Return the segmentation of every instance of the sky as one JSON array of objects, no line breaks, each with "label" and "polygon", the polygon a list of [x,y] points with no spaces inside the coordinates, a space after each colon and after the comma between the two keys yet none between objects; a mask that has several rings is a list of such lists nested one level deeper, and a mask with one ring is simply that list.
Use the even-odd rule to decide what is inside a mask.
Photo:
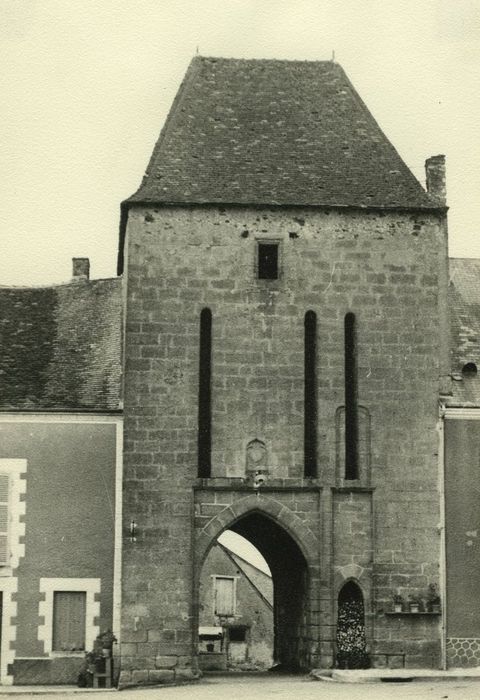
[{"label": "sky", "polygon": [[271,572],[266,561],[255,546],[242,536],[230,530],[225,530],[218,539],[219,542],[232,551],[251,563],[265,573],[271,576]]},{"label": "sky", "polygon": [[0,95],[0,285],[46,285],[70,280],[72,257],[90,257],[92,278],[115,276],[120,202],[137,189],[175,93],[194,54],[229,57],[330,60],[333,52],[376,119],[418,179],[423,182],[425,158],[441,153],[446,154],[451,256],[480,257],[480,140],[479,135],[480,93],[480,0],[160,0],[0,0]]}]

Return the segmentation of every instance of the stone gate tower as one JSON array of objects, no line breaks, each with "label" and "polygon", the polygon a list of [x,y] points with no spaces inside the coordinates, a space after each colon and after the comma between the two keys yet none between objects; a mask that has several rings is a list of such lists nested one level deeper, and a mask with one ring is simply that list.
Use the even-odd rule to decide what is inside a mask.
[{"label": "stone gate tower", "polygon": [[373,664],[439,665],[441,650],[439,617],[391,616],[392,594],[417,594],[440,579],[440,561],[437,422],[439,382],[447,369],[446,337],[447,243],[443,156],[427,160],[427,192],[423,190],[377,125],[338,64],[333,63],[193,58],[157,143],[139,191],[123,204],[119,261],[126,287],[124,517],[121,658],[123,684],[189,678],[195,673],[198,620],[198,582],[204,557],[222,531],[229,528],[247,537],[264,554],[274,577],[275,660],[291,669],[334,664],[339,601],[353,588],[363,601],[367,649]]}]

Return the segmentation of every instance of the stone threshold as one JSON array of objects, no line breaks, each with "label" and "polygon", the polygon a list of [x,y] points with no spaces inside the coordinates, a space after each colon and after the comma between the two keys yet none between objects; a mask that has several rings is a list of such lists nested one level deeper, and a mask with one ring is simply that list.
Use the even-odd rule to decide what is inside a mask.
[{"label": "stone threshold", "polygon": [[67,693],[70,694],[117,692],[117,688],[79,688],[78,686],[64,685],[47,686],[35,685],[12,685],[8,686],[0,686],[0,696],[5,695],[40,695],[49,694],[63,696]]},{"label": "stone threshold", "polygon": [[349,683],[396,682],[423,681],[427,682],[451,680],[480,680],[480,667],[473,668],[456,668],[445,670],[416,668],[404,669],[383,669],[351,670],[341,670],[337,669],[325,671],[320,669],[311,671],[310,677],[314,679],[323,681]]}]

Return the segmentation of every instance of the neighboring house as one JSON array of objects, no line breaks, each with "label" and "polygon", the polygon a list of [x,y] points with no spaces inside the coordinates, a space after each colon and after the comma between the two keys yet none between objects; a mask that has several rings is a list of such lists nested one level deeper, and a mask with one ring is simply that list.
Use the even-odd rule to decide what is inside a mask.
[{"label": "neighboring house", "polygon": [[445,483],[446,571],[444,611],[446,628],[446,649],[449,666],[480,666],[480,599],[478,595],[478,584],[480,572],[480,485],[478,474],[480,463],[480,376],[477,371],[480,366],[480,260],[452,258],[450,262],[449,306],[451,322],[452,372],[453,380],[451,394],[443,399],[441,409],[444,425]]},{"label": "neighboring house", "polygon": [[85,651],[92,648],[97,633],[119,625],[119,571],[114,539],[119,543],[122,447],[121,388],[121,279],[88,281],[87,260],[74,260],[74,278],[71,284],[37,288],[0,288],[0,528],[0,556],[1,626],[0,683],[35,683],[42,684],[74,682]]},{"label": "neighboring house", "polygon": [[[199,616],[199,629],[201,642],[200,651],[208,655],[199,659],[201,668],[209,668],[236,667],[254,669],[270,668],[273,664],[273,588],[271,576],[262,571],[218,542],[209,551],[202,569],[199,594],[200,607]],[[221,636],[216,639],[211,627],[221,630]]]},{"label": "neighboring house", "polygon": [[[324,668],[349,658],[349,643],[376,666],[472,665],[480,660],[480,614],[476,585],[480,568],[477,470],[480,445],[478,355],[480,332],[480,261],[451,260],[448,274],[444,158],[437,155],[426,162],[427,191],[420,186],[377,125],[339,65],[332,63],[195,58],[188,70],[138,192],[122,205],[118,279],[89,281],[87,260],[76,258],[72,283],[43,288],[0,288],[0,579],[1,605],[0,680],[3,684],[72,682],[97,633],[112,628],[119,640],[114,664],[122,685],[195,679],[199,657],[229,649],[231,663],[257,658],[271,633],[274,662],[288,669]],[[265,575],[215,543],[226,528],[248,538],[267,560],[274,592],[271,623]],[[393,595],[425,597],[430,583],[440,590],[442,611],[393,612]]]}]

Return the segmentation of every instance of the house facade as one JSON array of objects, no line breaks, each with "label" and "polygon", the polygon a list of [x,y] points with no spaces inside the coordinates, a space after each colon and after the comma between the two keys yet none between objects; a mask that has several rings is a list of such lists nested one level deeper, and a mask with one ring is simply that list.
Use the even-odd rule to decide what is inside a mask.
[{"label": "house facade", "polygon": [[0,288],[0,325],[2,342],[0,415],[1,563],[0,567],[1,615],[0,676],[1,684],[54,684],[75,682],[86,650],[92,649],[95,636],[108,629],[120,627],[119,567],[120,517],[118,510],[121,504],[122,427],[120,390],[121,370],[121,280],[88,280],[87,260],[74,260],[74,276],[71,284],[40,288]]},{"label": "house facade", "polygon": [[271,576],[218,541],[211,549],[202,568],[199,593],[199,666],[201,670],[267,670],[273,666],[273,586]]},{"label": "house facade", "polygon": [[441,401],[443,447],[439,453],[445,457],[442,469],[444,475],[446,540],[445,545],[446,576],[444,617],[447,662],[450,667],[464,666],[471,667],[480,666],[480,607],[477,594],[477,585],[480,569],[480,554],[478,540],[480,530],[478,473],[480,441],[480,381],[478,377],[480,338],[480,261],[476,259],[450,259],[449,307],[451,324],[451,355],[452,381],[451,394]]},{"label": "house facade", "polygon": [[[51,288],[0,290],[3,353],[0,377],[0,511],[6,513],[0,536],[0,582],[3,604],[0,668],[2,683],[70,682],[97,633],[111,627],[118,639],[115,664],[121,686],[198,678],[199,628],[207,626],[200,591],[206,563],[226,528],[246,537],[264,556],[273,577],[273,661],[288,670],[333,666],[348,649],[342,629],[361,627],[354,651],[376,666],[437,667],[475,664],[480,646],[480,616],[475,596],[479,523],[476,514],[477,417],[476,366],[476,265],[452,260],[449,286],[444,157],[436,155],[426,161],[427,191],[415,179],[373,119],[340,66],[334,63],[195,58],[191,63],[156,146],[139,191],[122,205],[118,279],[89,281],[85,260],[77,260],[72,283]],[[425,599],[432,587],[439,591],[443,610],[410,612],[409,597]],[[405,599],[400,613],[393,610],[393,595]]]}]

